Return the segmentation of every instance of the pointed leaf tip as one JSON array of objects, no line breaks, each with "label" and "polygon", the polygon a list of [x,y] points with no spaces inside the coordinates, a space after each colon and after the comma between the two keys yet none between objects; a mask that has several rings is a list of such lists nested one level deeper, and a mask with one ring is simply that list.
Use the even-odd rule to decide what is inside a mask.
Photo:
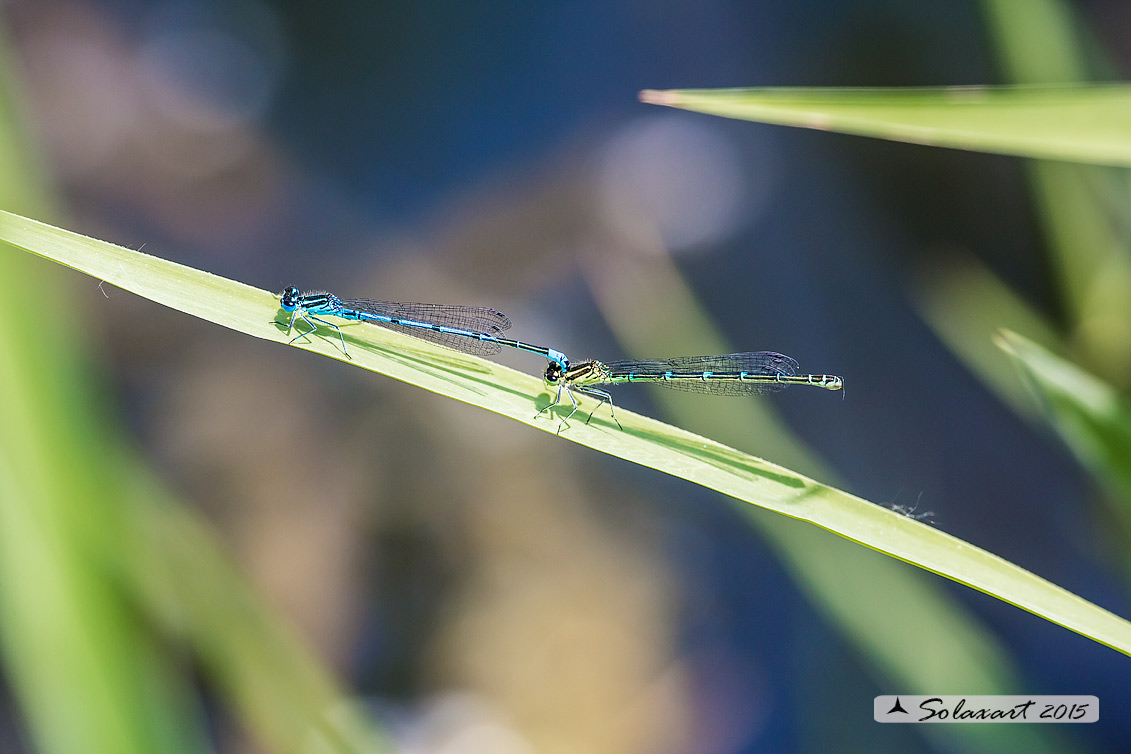
[{"label": "pointed leaf tip", "polygon": [[668,90],[641,90],[638,95],[639,100],[643,103],[665,106],[676,106],[678,100],[678,96],[674,91]]}]

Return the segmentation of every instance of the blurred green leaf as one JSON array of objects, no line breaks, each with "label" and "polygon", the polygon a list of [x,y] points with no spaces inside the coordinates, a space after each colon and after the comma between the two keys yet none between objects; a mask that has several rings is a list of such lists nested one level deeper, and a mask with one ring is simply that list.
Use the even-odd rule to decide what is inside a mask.
[{"label": "blurred green leaf", "polygon": [[[160,751],[202,752],[210,749],[189,673],[160,644],[108,571],[98,554],[103,535],[120,532],[120,509],[115,481],[120,468],[101,455],[107,438],[114,435],[97,421],[90,382],[60,276],[25,255],[4,254],[0,261],[0,280],[5,280],[6,293],[0,301],[0,484],[0,644],[3,650],[6,688],[20,710],[21,742],[44,754],[124,754]],[[53,204],[33,141],[25,131],[20,95],[12,76],[5,30],[0,27],[0,206],[38,213],[50,212]],[[58,302],[47,309],[41,305],[45,299]]]},{"label": "blurred green leaf", "polygon": [[[1126,229],[1131,223],[1131,199],[1124,171],[1061,163],[1032,162],[1025,165],[1031,179],[1038,220],[1043,227],[1054,276],[1067,319],[1063,340],[1080,361],[1107,379],[1125,387],[1131,380],[1131,261],[1126,240]],[[981,0],[1000,62],[1012,80],[1021,85],[1059,83],[1072,86],[1093,76],[1086,61],[1096,57],[1071,5],[1060,0]],[[1009,323],[1001,322],[996,325],[1010,328]]]},{"label": "blurred green leaf", "polygon": [[997,345],[1011,356],[1047,414],[1051,424],[1081,462],[1116,492],[1116,498],[1122,502],[1125,523],[1131,523],[1131,462],[1131,410],[1114,388],[1043,347],[1011,331],[1003,331],[996,340]]},{"label": "blurred green leaf", "polygon": [[239,712],[240,722],[279,752],[365,752],[369,754],[390,750],[364,709],[343,694],[330,674],[316,661],[286,625],[247,584],[222,551],[211,529],[188,509],[173,503],[156,480],[139,471],[132,478],[128,523],[131,528],[121,534],[133,546],[108,553],[118,577],[161,630],[193,647],[208,675]]},{"label": "blurred green leaf", "polygon": [[1050,346],[1062,341],[1054,329],[1038,312],[1016,294],[988,268],[973,256],[954,254],[944,264],[934,265],[917,276],[917,290],[912,298],[921,316],[962,362],[1015,411],[1024,416],[1033,416],[1032,403],[1023,386],[1018,383],[1013,363],[993,344],[994,336],[1002,327],[1025,333],[1029,338]]},{"label": "blurred green leaf", "polygon": [[[625,411],[618,413],[624,431],[599,414],[588,424],[576,421],[562,433],[563,438],[677,476],[784,515],[809,522],[864,545],[993,595],[1131,655],[1131,623],[998,557],[933,528],[793,472],[684,430]],[[0,213],[0,240],[103,279],[155,301],[257,337],[284,343],[290,338],[275,318],[280,312],[275,294],[6,213]],[[551,400],[539,379],[376,326],[345,327],[353,364],[495,412],[548,432],[558,430],[558,420],[534,417]],[[345,359],[335,338],[316,337],[298,347]]]},{"label": "blurred green leaf", "polygon": [[1080,28],[1071,6],[1061,0],[981,0],[980,4],[995,45],[1000,63],[1011,82],[1019,84],[1043,84],[1080,82],[1089,78],[1085,60],[1087,56]]},{"label": "blurred green leaf", "polygon": [[913,88],[901,89],[861,88],[769,88],[642,91],[641,101],[732,118],[839,132],[920,144],[1029,157],[1123,166],[1131,166],[1131,86],[1119,84],[1081,85]]}]

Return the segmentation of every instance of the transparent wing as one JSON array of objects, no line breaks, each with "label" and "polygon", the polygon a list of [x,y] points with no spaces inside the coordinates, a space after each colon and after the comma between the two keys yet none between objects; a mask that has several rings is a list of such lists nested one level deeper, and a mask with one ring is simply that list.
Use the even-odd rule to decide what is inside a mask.
[{"label": "transparent wing", "polygon": [[342,301],[343,306],[377,316],[408,320],[467,331],[468,335],[440,332],[420,327],[382,322],[376,323],[393,330],[474,355],[491,355],[499,352],[501,347],[499,343],[474,338],[475,333],[501,338],[503,332],[512,326],[511,320],[503,313],[491,307],[459,306],[435,304],[386,302],[367,299],[347,299]]}]

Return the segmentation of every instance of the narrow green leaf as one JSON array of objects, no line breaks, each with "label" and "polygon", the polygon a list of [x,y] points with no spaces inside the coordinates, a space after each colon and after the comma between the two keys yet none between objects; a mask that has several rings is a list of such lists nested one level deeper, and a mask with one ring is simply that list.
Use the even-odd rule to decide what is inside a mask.
[{"label": "narrow green leaf", "polygon": [[644,91],[639,94],[643,102],[751,121],[811,128],[920,144],[1038,158],[1124,166],[1131,165],[1131,86],[1119,84],[1101,85],[1078,85],[1044,86],[906,88],[902,89],[860,88],[774,88]]},{"label": "narrow green leaf", "polygon": [[[1127,386],[1131,380],[1131,267],[1125,230],[1131,223],[1131,205],[1125,171],[1040,161],[1025,164],[1032,187],[1037,222],[1043,227],[1053,280],[1059,287],[1058,298],[1064,309],[1064,338],[1079,363],[1116,385]],[[1063,0],[980,0],[1001,66],[1016,84],[1079,83],[1093,76],[1094,68],[1089,62],[1093,41],[1073,6]]]},{"label": "narrow green leaf", "polygon": [[[627,411],[618,412],[624,431],[599,412],[589,425],[576,420],[561,433],[563,438],[688,480],[773,511],[814,524],[859,543],[988,593],[1131,655],[1131,623],[996,556],[938,530],[717,442]],[[281,314],[275,294],[0,211],[0,240],[85,272],[161,303],[250,335],[279,342],[290,340],[275,318]],[[558,428],[557,418],[534,418],[537,411],[549,404],[550,396],[537,378],[378,327],[343,325],[353,364],[501,414],[551,433]],[[308,343],[295,345],[344,360],[337,338],[315,337]]]},{"label": "narrow green leaf", "polygon": [[1014,332],[1005,330],[995,339],[999,347],[1012,357],[1047,413],[1051,424],[1080,461],[1111,488],[1123,505],[1124,521],[1131,525],[1131,467],[1131,410],[1113,387],[1039,345]]},{"label": "narrow green leaf", "polygon": [[224,554],[209,526],[189,509],[173,503],[158,482],[141,471],[133,476],[125,540],[131,547],[107,556],[113,559],[117,574],[146,612],[165,632],[181,639],[194,650],[214,687],[222,690],[241,723],[271,750],[284,754],[316,751],[340,754],[374,754],[392,749],[368,714],[338,686],[337,682],[251,587]]}]

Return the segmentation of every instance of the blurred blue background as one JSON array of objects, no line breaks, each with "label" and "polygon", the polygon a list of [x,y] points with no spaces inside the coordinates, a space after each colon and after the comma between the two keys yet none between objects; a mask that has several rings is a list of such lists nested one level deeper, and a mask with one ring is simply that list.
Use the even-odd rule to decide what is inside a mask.
[{"label": "blurred blue background", "polygon": [[[678,338],[686,315],[635,269],[673,269],[733,350],[779,350],[797,358],[805,371],[844,375],[845,397],[797,389],[768,399],[817,476],[881,505],[920,506],[936,525],[1122,615],[1130,615],[1124,540],[1106,529],[1094,486],[1053,434],[1012,411],[955,357],[921,315],[921,291],[958,260],[977,259],[1053,323],[1065,322],[1065,305],[1021,160],[718,119],[639,104],[638,90],[743,86],[903,86],[1005,83],[979,3],[915,4],[885,0],[838,2],[351,2],[10,0],[4,7],[30,126],[73,229],[276,291],[289,284],[372,298],[494,305],[511,315],[516,337],[601,360],[691,354]],[[952,751],[963,745],[870,720],[871,697],[881,693],[981,693],[981,689],[904,689],[871,662],[812,601],[732,500],[330,360],[245,339],[86,280],[78,286],[85,324],[131,436],[174,490],[209,514],[248,575],[409,751],[585,752]],[[1099,695],[1101,723],[1055,733],[1071,751],[1122,752],[1131,748],[1125,657],[999,601],[929,576],[989,629],[1019,674],[1017,693]],[[1096,0],[1069,4],[1101,72],[1126,77],[1131,5]],[[672,352],[631,353],[610,313],[631,287],[651,311],[636,327]],[[776,425],[717,427],[688,426],[792,467],[797,456],[776,455]],[[663,418],[667,409],[649,387],[617,391],[617,404]],[[220,750],[255,751],[238,725],[216,722]],[[688,396],[690,409],[726,416],[734,399]],[[505,363],[536,374],[544,365],[524,354],[503,354]],[[919,641],[893,620],[890,641]]]}]

